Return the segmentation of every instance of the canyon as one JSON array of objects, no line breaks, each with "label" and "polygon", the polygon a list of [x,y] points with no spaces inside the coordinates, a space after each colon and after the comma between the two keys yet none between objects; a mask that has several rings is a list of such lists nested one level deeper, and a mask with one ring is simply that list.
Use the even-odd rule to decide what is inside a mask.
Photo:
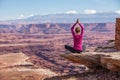
[{"label": "canyon", "polygon": [[[59,55],[64,54],[68,51],[64,49],[64,45],[66,44],[73,45],[73,41],[70,29],[73,24],[69,23],[44,23],[39,24],[0,24],[0,60],[4,60],[3,59],[2,57],[9,56],[9,55],[21,60],[24,62],[26,61],[28,63],[22,64],[15,64],[11,63],[9,64],[13,64],[12,66],[8,64],[7,65],[3,65],[8,62],[4,62],[7,61],[9,62],[9,60],[5,60],[1,62],[0,63],[1,64],[0,68],[0,72],[5,71],[4,72],[4,74],[8,75],[10,74],[10,70],[13,71],[15,70],[15,73],[19,74],[17,75],[13,74],[10,75],[10,76],[14,77],[9,80],[20,78],[18,75],[21,75],[23,80],[24,78],[25,80],[29,79],[30,80],[31,75],[33,76],[32,80],[36,79],[36,80],[40,78],[42,80],[42,79],[49,80],[51,79],[62,78],[63,75],[67,75],[65,77],[69,76],[69,78],[71,78],[70,75],[77,74],[81,74],[86,71],[87,67],[83,65],[80,65],[76,63],[72,63]],[[96,49],[102,46],[105,46],[111,40],[115,41],[115,23],[82,23],[84,24],[85,34],[84,32],[83,44],[85,44],[87,48],[86,47],[86,52],[90,52],[95,51],[99,52],[100,49]],[[7,80],[9,77],[4,76],[0,73],[0,78],[3,79]],[[22,74],[25,72],[23,71],[19,72],[18,68],[26,70],[26,71],[25,73],[29,75]],[[32,70],[40,69],[41,72],[39,73],[35,71],[32,71]],[[21,57],[25,59],[22,59],[17,56],[23,56]],[[112,73],[112,74],[116,75],[114,74],[120,75],[117,73]],[[43,72],[47,70],[47,72],[45,73]],[[30,70],[31,71],[27,71],[29,68]],[[38,77],[41,75],[43,77]],[[90,75],[94,76],[93,74]],[[31,72],[30,73],[30,74],[27,73]],[[87,73],[86,73],[87,75],[89,74]],[[49,74],[46,73],[48,72]],[[56,76],[56,78],[55,77],[53,76]],[[26,58],[27,56],[27,60]]]}]

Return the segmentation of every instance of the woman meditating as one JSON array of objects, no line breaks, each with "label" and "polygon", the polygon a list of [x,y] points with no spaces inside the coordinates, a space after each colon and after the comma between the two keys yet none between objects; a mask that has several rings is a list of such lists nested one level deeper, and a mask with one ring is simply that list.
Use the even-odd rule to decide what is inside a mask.
[{"label": "woman meditating", "polygon": [[[78,18],[76,22],[71,28],[71,30],[73,37],[74,42],[74,46],[72,47],[68,45],[65,45],[65,49],[66,49],[72,52],[73,53],[79,53],[85,50],[85,46],[82,45],[82,41],[84,30],[84,29],[83,25],[80,24]],[[77,26],[76,27],[76,25],[77,25]]]}]

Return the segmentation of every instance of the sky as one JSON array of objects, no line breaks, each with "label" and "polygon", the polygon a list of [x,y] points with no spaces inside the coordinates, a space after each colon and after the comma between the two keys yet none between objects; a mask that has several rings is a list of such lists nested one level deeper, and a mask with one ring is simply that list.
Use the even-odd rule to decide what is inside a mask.
[{"label": "sky", "polygon": [[94,14],[98,12],[115,12],[120,13],[120,8],[119,3],[120,5],[120,0],[0,0],[0,20],[6,20],[15,19],[19,19],[28,17],[36,15],[44,15],[51,14],[64,13],[69,14],[71,13],[76,14],[81,13],[90,14]]}]

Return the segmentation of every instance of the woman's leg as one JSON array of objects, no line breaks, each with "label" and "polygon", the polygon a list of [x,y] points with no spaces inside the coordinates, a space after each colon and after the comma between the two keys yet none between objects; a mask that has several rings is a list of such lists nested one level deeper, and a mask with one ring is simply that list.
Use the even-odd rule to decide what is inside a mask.
[{"label": "woman's leg", "polygon": [[76,53],[80,53],[85,51],[86,47],[85,45],[82,45],[82,51],[78,50],[75,50]]},{"label": "woman's leg", "polygon": [[65,49],[66,49],[73,53],[80,53],[84,51],[85,51],[86,47],[84,44],[82,47],[83,50],[82,51],[78,50],[76,50],[72,47],[68,45],[65,45]]},{"label": "woman's leg", "polygon": [[73,50],[75,49],[68,45],[65,45],[65,49],[69,50],[70,52],[75,53],[77,51]]}]

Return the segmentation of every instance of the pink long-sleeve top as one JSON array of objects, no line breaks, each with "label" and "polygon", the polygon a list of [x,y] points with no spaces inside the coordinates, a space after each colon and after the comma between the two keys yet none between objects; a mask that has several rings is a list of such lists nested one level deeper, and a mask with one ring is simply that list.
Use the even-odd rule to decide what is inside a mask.
[{"label": "pink long-sleeve top", "polygon": [[[82,41],[84,30],[84,26],[79,23],[75,23],[71,28],[72,33],[74,40],[74,47],[72,47],[76,50],[80,50],[81,52],[82,48]],[[76,31],[75,33],[74,29],[76,25],[76,24],[80,24],[79,25],[81,28],[81,33],[80,34],[76,34]]]}]

